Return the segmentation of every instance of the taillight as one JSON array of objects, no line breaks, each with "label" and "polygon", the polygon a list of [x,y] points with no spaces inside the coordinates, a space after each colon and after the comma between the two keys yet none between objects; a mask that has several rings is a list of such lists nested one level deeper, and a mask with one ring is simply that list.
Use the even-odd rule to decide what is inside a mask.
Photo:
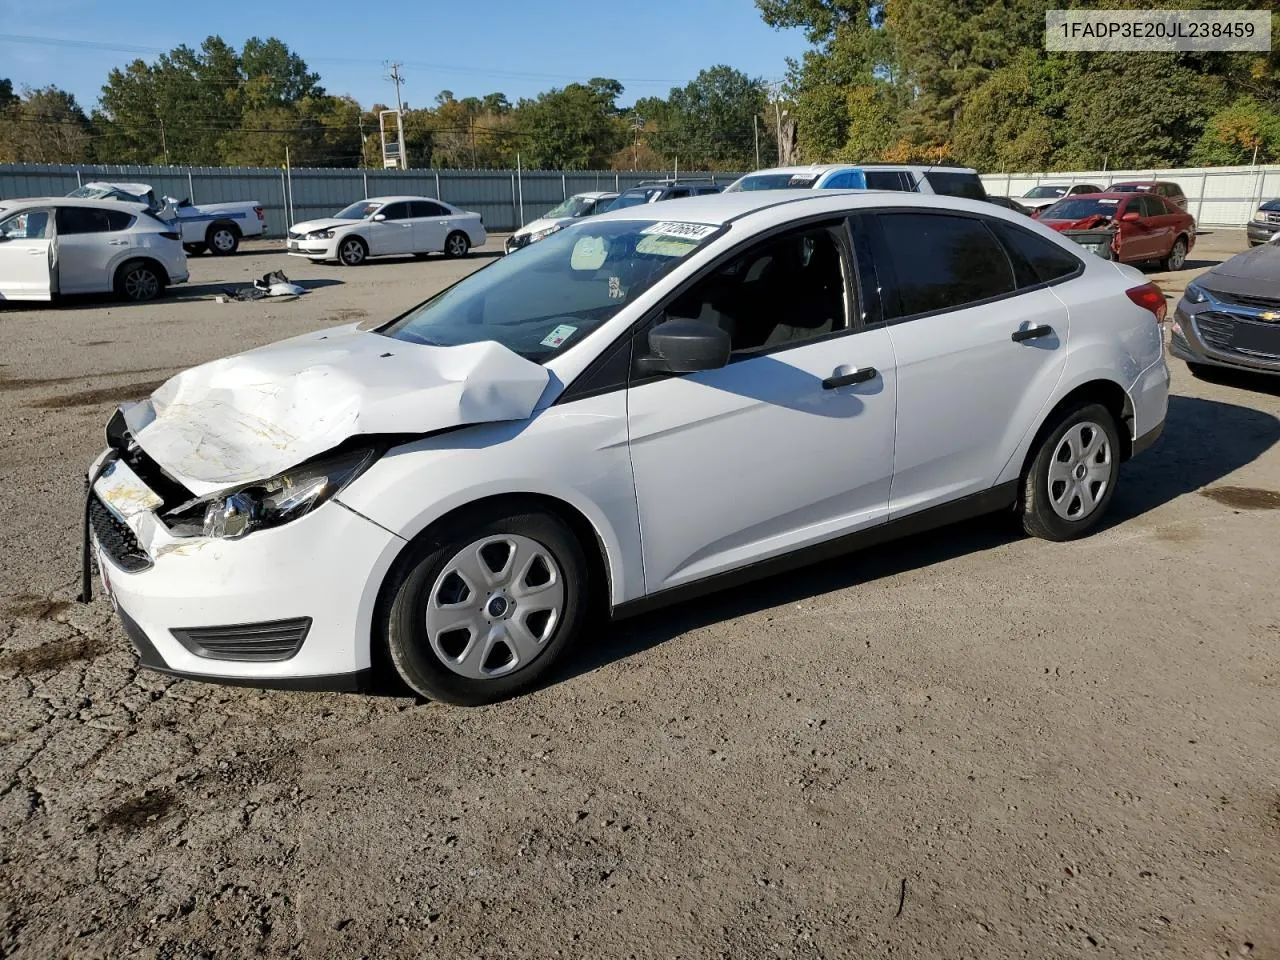
[{"label": "taillight", "polygon": [[263,206],[255,206],[254,210],[259,221],[265,221],[264,210]]},{"label": "taillight", "polygon": [[1167,303],[1163,291],[1153,282],[1149,282],[1140,286],[1126,290],[1126,294],[1133,303],[1151,312],[1159,323],[1164,320],[1167,312]]},{"label": "taillight", "polygon": [[181,239],[181,235],[176,232],[161,232],[159,236],[168,240],[178,241]]}]

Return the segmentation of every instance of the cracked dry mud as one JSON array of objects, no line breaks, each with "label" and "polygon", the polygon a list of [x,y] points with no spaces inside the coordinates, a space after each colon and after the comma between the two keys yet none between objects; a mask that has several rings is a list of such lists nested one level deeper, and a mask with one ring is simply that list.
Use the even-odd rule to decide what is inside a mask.
[{"label": "cracked dry mud", "polygon": [[[483,260],[385,263],[348,271],[287,260],[264,244],[243,257],[192,260],[193,287],[152,306],[86,302],[31,309],[0,306],[0,513],[0,958],[465,957],[1280,957],[1280,590],[1280,510],[1268,509],[1280,486],[1280,388],[1254,380],[1193,381],[1177,363],[1168,429],[1160,446],[1125,468],[1109,525],[1090,539],[1060,546],[1024,539],[997,518],[909,540],[592,633],[548,686],[514,702],[468,711],[392,697],[272,693],[218,688],[141,672],[107,604],[75,605],[81,470],[97,449],[111,402],[83,398],[317,326],[397,313]],[[216,304],[200,295],[282,266],[291,277],[343,280],[290,303]],[[1210,260],[1242,239],[1222,232],[1202,238],[1195,257]],[[1172,292],[1195,271],[1158,278]]]}]

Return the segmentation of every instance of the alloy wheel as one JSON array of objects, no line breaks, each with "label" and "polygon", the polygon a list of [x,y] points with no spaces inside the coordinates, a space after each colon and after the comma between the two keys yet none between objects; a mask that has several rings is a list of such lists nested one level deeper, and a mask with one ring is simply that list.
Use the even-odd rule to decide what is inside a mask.
[{"label": "alloy wheel", "polygon": [[504,534],[475,541],[453,555],[438,575],[429,594],[425,618],[428,639],[433,652],[447,669],[466,678],[483,680],[502,676],[529,665],[542,653],[564,614],[566,595],[560,564],[546,546],[530,538],[515,534]]},{"label": "alloy wheel", "polygon": [[355,265],[360,263],[364,258],[365,254],[363,246],[357,239],[352,239],[344,242],[341,247],[340,252],[340,257],[343,262],[348,265]]},{"label": "alloy wheel", "polygon": [[141,301],[153,299],[158,295],[160,286],[158,277],[150,268],[140,267],[130,271],[124,278],[124,290],[127,297],[132,300]]},{"label": "alloy wheel", "polygon": [[235,249],[236,245],[236,238],[230,230],[223,228],[214,232],[211,239],[212,246],[222,253],[228,253]]},{"label": "alloy wheel", "polygon": [[1113,452],[1105,431],[1093,421],[1082,421],[1072,425],[1058,443],[1048,469],[1047,490],[1051,506],[1058,516],[1068,521],[1080,521],[1091,515],[1102,501],[1111,479]]},{"label": "alloy wheel", "polygon": [[449,254],[455,257],[460,257],[466,254],[468,249],[468,241],[458,233],[449,238]]}]

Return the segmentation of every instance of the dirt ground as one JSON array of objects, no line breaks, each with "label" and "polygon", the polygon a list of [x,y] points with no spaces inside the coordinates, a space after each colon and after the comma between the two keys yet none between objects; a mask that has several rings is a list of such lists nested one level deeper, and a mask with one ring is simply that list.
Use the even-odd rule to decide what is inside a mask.
[{"label": "dirt ground", "polygon": [[[0,958],[440,957],[451,958],[1280,957],[1280,449],[1280,382],[1238,377],[1198,382],[1177,361],[1165,439],[1125,468],[1105,530],[1064,546],[1026,539],[998,517],[919,537],[611,627],[591,636],[543,690],[492,708],[464,710],[391,697],[261,692],[213,687],[142,672],[106,601],[75,605],[82,477],[115,402],[141,396],[178,369],[320,326],[396,314],[485,260],[381,262],[353,270],[308,264],[264,243],[233,259],[193,259],[191,283],[150,306],[91,301],[0,311]],[[315,289],[294,303],[217,304],[217,288],[278,268]],[[1182,275],[1155,275],[1168,292],[1244,245],[1238,230],[1204,235]]]}]

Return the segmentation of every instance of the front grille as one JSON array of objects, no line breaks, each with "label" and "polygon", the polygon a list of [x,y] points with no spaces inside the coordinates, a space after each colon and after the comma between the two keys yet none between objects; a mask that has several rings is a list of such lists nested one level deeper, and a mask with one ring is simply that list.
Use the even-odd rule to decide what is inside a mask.
[{"label": "front grille", "polygon": [[130,529],[111,512],[95,492],[89,498],[89,518],[97,543],[115,565],[128,572],[135,572],[147,569],[153,562],[143,549]]},{"label": "front grille", "polygon": [[1217,300],[1223,303],[1253,307],[1261,309],[1280,310],[1280,299],[1226,292],[1205,288]]},{"label": "front grille", "polygon": [[1217,351],[1242,357],[1272,361],[1280,361],[1280,324],[1257,322],[1219,312],[1204,312],[1195,316],[1195,326],[1204,343]]},{"label": "front grille", "polygon": [[206,659],[262,662],[287,660],[296,654],[305,639],[312,622],[310,617],[276,621],[197,628],[174,629],[170,632],[191,653]]},{"label": "front grille", "polygon": [[1280,224],[1280,211],[1264,211],[1262,215],[1263,222]]}]

